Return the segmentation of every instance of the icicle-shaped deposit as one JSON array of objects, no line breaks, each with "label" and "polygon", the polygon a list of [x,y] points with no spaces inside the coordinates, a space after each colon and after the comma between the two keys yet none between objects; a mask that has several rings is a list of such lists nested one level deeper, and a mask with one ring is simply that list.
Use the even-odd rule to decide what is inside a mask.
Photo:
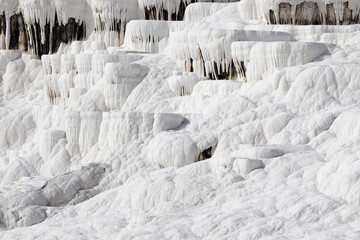
[{"label": "icicle-shaped deposit", "polygon": [[174,0],[168,1],[170,0],[138,0],[139,6],[143,13],[145,19],[150,20],[173,20],[171,21],[179,20],[183,20],[185,14],[185,10],[189,4],[197,2],[235,2],[240,0]]},{"label": "icicle-shaped deposit", "polygon": [[182,96],[191,95],[193,91],[194,86],[201,81],[205,80],[205,78],[202,78],[197,76],[193,73],[187,73],[183,75],[179,74],[175,74],[167,79],[167,82],[170,89],[178,96]]},{"label": "icicle-shaped deposit", "polygon": [[23,15],[19,9],[19,0],[13,0],[12,1],[6,0],[1,0],[0,3],[0,49],[18,49],[26,51],[28,46],[27,38],[24,20]]},{"label": "icicle-shaped deposit", "polygon": [[50,104],[56,105],[58,104],[69,105],[70,89],[74,88],[82,90],[72,91],[72,103],[82,95],[100,80],[103,76],[103,70],[106,63],[115,62],[119,61],[119,55],[105,52],[99,52],[97,53],[83,53],[75,55],[73,54],[67,54],[43,55],[42,58],[43,66],[45,71],[46,85],[46,89]]},{"label": "icicle-shaped deposit", "polygon": [[136,0],[90,0],[91,6],[93,12],[93,16],[95,20],[95,36],[96,40],[105,42],[107,46],[119,46],[123,43],[125,35],[125,26],[130,20],[137,19],[140,17],[138,4]]},{"label": "icicle-shaped deposit", "polygon": [[232,45],[232,55],[239,77],[243,78],[248,81],[257,81],[265,78],[267,74],[272,73],[276,68],[280,68],[306,64],[312,61],[323,54],[327,52],[327,46],[322,43],[285,42],[234,42]]},{"label": "icicle-shaped deposit", "polygon": [[20,8],[23,15],[26,26],[28,47],[35,54],[40,56],[46,54],[56,52],[61,43],[69,43],[73,40],[80,40],[86,37],[86,28],[85,17],[89,12],[88,6],[86,0],[80,0],[76,1],[68,0],[20,0]]},{"label": "icicle-shaped deposit", "polygon": [[258,31],[251,31],[224,29],[210,29],[198,31],[193,30],[189,31],[174,32],[170,34],[168,50],[172,56],[176,59],[179,67],[189,72],[194,72],[199,76],[204,76],[214,79],[237,79],[237,73],[232,59],[231,48],[231,43],[237,41],[290,41],[293,39],[289,34],[280,32]]},{"label": "icicle-shaped deposit", "polygon": [[186,26],[185,22],[158,21],[157,21],[134,20],[134,21],[129,22],[126,29],[125,42],[126,47],[130,49],[135,51],[156,53],[162,50],[167,44],[167,42],[170,32],[182,30]]}]

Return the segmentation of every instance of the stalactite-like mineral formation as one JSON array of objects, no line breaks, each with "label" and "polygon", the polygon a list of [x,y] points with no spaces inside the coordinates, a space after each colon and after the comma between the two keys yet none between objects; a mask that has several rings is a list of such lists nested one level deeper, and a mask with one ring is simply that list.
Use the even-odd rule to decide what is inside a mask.
[{"label": "stalactite-like mineral formation", "polygon": [[176,21],[183,20],[185,14],[185,10],[189,4],[199,2],[235,2],[240,0],[176,0],[172,1],[164,0],[138,0],[140,8],[143,10],[144,18],[148,20],[169,20]]}]

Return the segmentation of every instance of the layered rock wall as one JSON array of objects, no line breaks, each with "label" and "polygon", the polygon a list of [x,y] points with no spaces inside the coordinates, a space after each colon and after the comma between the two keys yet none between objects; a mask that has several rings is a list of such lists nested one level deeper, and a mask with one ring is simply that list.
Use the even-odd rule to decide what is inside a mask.
[{"label": "layered rock wall", "polygon": [[269,24],[284,24],[307,25],[347,25],[360,23],[359,15],[360,11],[360,2],[356,0],[333,0],[329,1],[323,0],[314,0],[310,1],[298,0],[258,0],[254,1],[244,1],[239,4],[239,10],[244,18],[251,19],[264,20]]},{"label": "layered rock wall", "polygon": [[[221,3],[237,2],[237,0],[175,0],[171,1],[157,0],[140,0],[136,1],[120,0],[108,0],[104,1],[94,0],[80,0],[75,2],[68,0],[47,0],[43,1],[35,0],[0,0],[0,49],[17,49],[30,52],[39,56],[57,52],[62,43],[67,44],[73,41],[82,40],[89,38],[96,41],[103,41],[107,47],[112,46],[119,46],[126,42],[125,34],[130,32],[132,41],[136,45],[143,44],[143,36],[151,42],[151,46],[145,44],[141,49],[145,51],[156,52],[162,47],[158,45],[162,39],[166,40],[170,32],[182,24],[170,24],[160,23],[156,25],[162,26],[161,35],[159,39],[151,37],[159,35],[157,31],[135,30],[142,26],[137,23],[129,26],[130,31],[126,31],[128,22],[135,19],[160,20],[183,20],[186,12],[189,20],[201,20],[198,13],[205,7],[206,9],[204,17],[225,7]],[[306,1],[302,0],[263,0],[249,1],[245,0],[238,3],[239,15],[246,20],[260,20],[270,24],[321,25],[344,25],[360,23],[360,3],[356,0],[333,0],[329,1],[321,0]],[[186,10],[188,5],[197,2],[205,2],[200,4]],[[206,5],[206,2],[217,2],[214,6]]]}]

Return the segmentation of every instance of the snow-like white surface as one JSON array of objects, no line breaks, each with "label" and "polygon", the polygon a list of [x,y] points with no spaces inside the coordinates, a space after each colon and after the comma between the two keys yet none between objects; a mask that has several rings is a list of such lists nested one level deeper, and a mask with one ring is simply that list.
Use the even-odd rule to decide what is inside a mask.
[{"label": "snow-like white surface", "polygon": [[[96,23],[88,40],[62,45],[58,53],[39,57],[20,51],[0,50],[0,239],[325,239],[360,239],[360,105],[360,25],[331,26],[262,25],[263,15],[279,1],[243,1],[239,3],[197,3],[186,9],[186,22],[174,22],[135,20],[127,24],[125,40],[113,28],[114,18],[124,24],[139,12],[128,10],[146,1],[87,1],[85,7],[92,7],[89,16],[78,11],[84,2],[20,0],[20,6],[29,6],[29,18],[47,22],[56,8],[64,20],[69,16]],[[17,11],[17,2],[0,0],[0,9],[5,8],[12,14]],[[157,1],[170,4],[177,12],[177,1]],[[322,1],[317,4],[333,3],[338,6],[342,0]],[[357,11],[356,1],[349,1],[349,7]],[[120,44],[123,39],[125,43],[122,47],[108,47]],[[244,13],[244,5],[252,11]]]},{"label": "snow-like white surface", "polygon": [[107,107],[111,110],[120,110],[126,101],[128,96],[129,96],[134,88],[140,83],[147,73],[147,69],[142,66],[138,64],[118,63],[110,63],[105,66],[104,72],[105,71],[104,79],[105,83],[104,88],[104,94],[105,100]]},{"label": "snow-like white surface", "polygon": [[214,14],[218,11],[226,7],[230,6],[237,7],[237,3],[230,3],[232,4],[226,3],[215,3],[200,2],[192,4],[191,4],[186,8],[184,20],[187,21],[200,21],[206,17],[210,16]]},{"label": "snow-like white surface", "polygon": [[201,81],[205,80],[205,78],[198,77],[194,75],[187,74],[187,73],[184,75],[175,73],[173,76],[168,78],[168,84],[170,88],[175,94],[179,96],[190,95],[193,91],[195,85]]},{"label": "snow-like white surface", "polygon": [[239,73],[243,71],[241,64],[242,63],[246,70],[246,77],[247,81],[257,81],[263,79],[267,73],[273,73],[275,69],[280,68],[302,65],[314,61],[319,57],[327,53],[328,47],[324,44],[318,43],[285,42],[234,42],[232,45],[232,56]]}]

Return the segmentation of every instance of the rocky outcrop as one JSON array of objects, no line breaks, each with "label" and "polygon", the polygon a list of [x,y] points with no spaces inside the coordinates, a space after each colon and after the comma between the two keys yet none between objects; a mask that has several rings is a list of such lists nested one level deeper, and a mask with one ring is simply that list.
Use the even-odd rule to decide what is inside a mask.
[{"label": "rocky outcrop", "polygon": [[[12,1],[3,1],[0,5],[0,49],[17,49],[30,52],[39,56],[44,54],[53,53],[57,51],[61,43],[69,43],[75,40],[83,40],[86,36],[86,22],[84,16],[88,7],[86,0],[80,0],[73,3],[66,0],[62,1],[55,0],[47,1],[39,1],[16,0]],[[71,3],[71,8],[67,7]]]},{"label": "rocky outcrop", "polygon": [[22,13],[13,14],[13,15],[9,17],[8,18],[4,12],[0,15],[0,25],[1,45],[1,49],[24,50],[25,52],[28,48],[28,42],[26,30]]},{"label": "rocky outcrop", "polygon": [[[112,46],[119,46],[129,41],[134,44],[136,49],[149,52],[158,52],[162,45],[166,45],[166,41],[171,31],[179,30],[186,23],[152,22],[145,24],[141,21],[126,25],[131,20],[137,19],[158,20],[183,20],[186,8],[189,4],[197,2],[234,2],[238,0],[141,0],[136,1],[114,0],[80,0],[76,1],[66,0],[50,0],[46,1],[26,0],[2,0],[0,7],[0,49],[17,49],[30,52],[39,56],[57,52],[61,44],[86,39],[92,33],[90,40],[103,41],[107,47]],[[344,25],[360,23],[360,3],[356,0],[314,0],[310,1],[294,0],[255,0],[253,1],[241,1],[238,5],[239,15],[247,20],[261,20],[270,24],[319,25]],[[217,69],[213,78],[224,78],[228,69]],[[196,15],[204,4],[193,7],[189,16]],[[221,8],[219,4],[213,8],[207,7],[208,14],[212,13]],[[125,38],[125,33],[132,35]],[[142,27],[141,31],[137,30]]]},{"label": "rocky outcrop", "polygon": [[289,1],[285,1],[283,2],[279,2],[276,6],[269,9],[268,23],[273,24],[284,24],[307,25],[342,25],[355,24],[360,23],[359,14],[359,8],[352,8],[348,1],[341,2],[337,1],[330,1],[326,2],[318,1],[305,1],[297,3]]},{"label": "rocky outcrop", "polygon": [[86,31],[85,22],[78,22],[73,18],[68,18],[68,23],[64,25],[60,23],[56,17],[55,19],[55,23],[52,27],[50,23],[48,23],[42,28],[45,30],[41,30],[42,26],[38,23],[32,24],[26,24],[26,28],[28,29],[28,35],[29,41],[28,49],[35,54],[41,57],[43,54],[54,53],[59,49],[61,43],[70,43],[77,40],[83,40],[86,35]]},{"label": "rocky outcrop", "polygon": [[189,4],[199,2],[235,2],[240,0],[175,0],[171,1],[163,0],[138,0],[140,9],[143,11],[144,18],[147,20],[165,20],[180,21],[184,19],[186,9]]}]

